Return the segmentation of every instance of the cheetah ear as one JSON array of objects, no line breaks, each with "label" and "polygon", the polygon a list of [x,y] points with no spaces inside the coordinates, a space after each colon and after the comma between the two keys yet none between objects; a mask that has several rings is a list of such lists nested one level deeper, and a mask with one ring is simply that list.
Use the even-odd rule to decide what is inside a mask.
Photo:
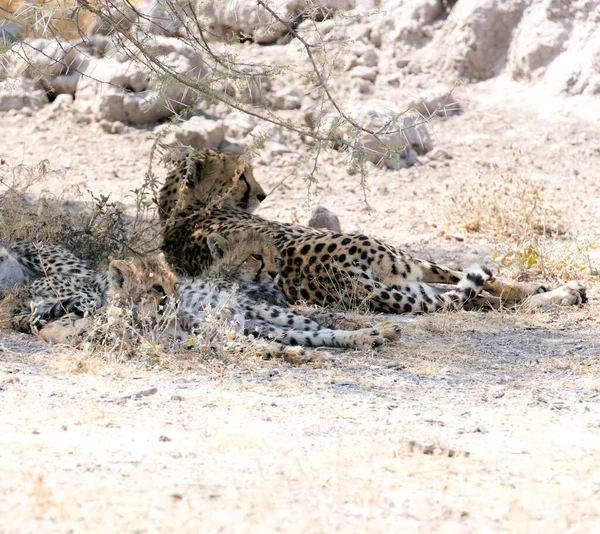
[{"label": "cheetah ear", "polygon": [[109,265],[109,280],[110,284],[118,288],[122,288],[124,284],[125,280],[130,273],[131,269],[129,265],[125,262],[121,260],[112,260]]},{"label": "cheetah ear", "polygon": [[218,260],[224,257],[226,251],[228,246],[228,242],[226,238],[219,234],[213,233],[208,236],[207,241],[208,246],[212,256],[214,260]]}]

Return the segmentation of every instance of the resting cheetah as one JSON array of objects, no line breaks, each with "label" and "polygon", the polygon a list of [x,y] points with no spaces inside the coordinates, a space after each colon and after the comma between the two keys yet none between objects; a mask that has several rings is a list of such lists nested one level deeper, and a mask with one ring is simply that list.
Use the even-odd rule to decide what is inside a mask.
[{"label": "resting cheetah", "polygon": [[[585,301],[585,289],[580,283],[571,283],[549,294],[541,285],[502,281],[494,278],[488,269],[480,266],[464,273],[418,259],[375,238],[359,234],[342,234],[285,223],[269,221],[253,214],[267,195],[254,178],[252,168],[242,156],[209,150],[192,151],[170,150],[164,157],[168,172],[158,200],[163,229],[163,248],[168,260],[177,270],[188,275],[197,275],[207,270],[213,261],[207,242],[208,235],[217,232],[226,238],[250,230],[272,238],[283,260],[277,286],[291,303],[304,302],[322,305],[340,303],[353,307],[364,302],[374,311],[392,313],[429,312],[483,304],[494,307],[514,304],[528,299],[528,306],[537,307],[556,300],[566,304],[579,304]],[[455,284],[449,291],[438,293],[429,284]],[[480,297],[481,290],[486,290],[490,296]]]},{"label": "resting cheetah", "polygon": [[29,287],[29,297],[14,318],[13,327],[24,332],[36,332],[46,341],[59,343],[70,342],[75,335],[82,337],[93,327],[86,315],[109,303],[132,307],[137,318],[156,321],[169,301],[173,302],[176,315],[164,332],[178,338],[184,332],[192,334],[202,331],[202,323],[208,307],[233,320],[244,334],[267,338],[276,341],[265,347],[267,356],[279,356],[294,362],[310,361],[315,356],[300,349],[291,349],[282,345],[322,346],[352,348],[378,347],[386,339],[396,339],[399,330],[387,326],[380,331],[372,328],[350,331],[330,329],[293,312],[279,291],[274,288],[274,280],[278,275],[279,257],[273,244],[250,231],[237,239],[227,240],[216,234],[209,235],[207,242],[215,263],[202,279],[182,279],[176,286],[176,278],[164,260],[164,255],[111,262],[106,273],[97,274],[84,262],[60,246],[35,243],[21,243],[10,246],[10,257],[29,269],[30,277],[38,276]]},{"label": "resting cheetah", "polygon": [[[38,332],[40,336],[48,341],[61,342],[66,340],[66,336],[73,333],[72,324],[85,315],[111,302],[122,305],[124,296],[131,302],[135,315],[139,317],[149,317],[166,304],[167,300],[174,292],[176,277],[169,268],[165,266],[163,256],[111,261],[107,271],[97,273],[85,262],[60,245],[44,243],[23,242],[15,243],[0,251],[0,293],[8,288],[29,283],[25,299],[13,312],[13,328],[26,333]],[[84,326],[79,322],[80,330]],[[143,277],[137,273],[144,273]]]},{"label": "resting cheetah", "polygon": [[184,278],[178,283],[179,315],[203,318],[207,306],[214,310],[223,310],[237,321],[244,334],[269,338],[286,345],[316,347],[364,348],[381,346],[384,338],[395,339],[399,332],[393,327],[386,327],[380,330],[368,328],[351,331],[329,329],[312,320],[293,311],[273,286],[274,280],[277,275],[278,257],[272,254],[276,249],[269,239],[255,232],[251,231],[226,239],[217,234],[208,235],[207,244],[213,256],[214,263],[201,277]]}]

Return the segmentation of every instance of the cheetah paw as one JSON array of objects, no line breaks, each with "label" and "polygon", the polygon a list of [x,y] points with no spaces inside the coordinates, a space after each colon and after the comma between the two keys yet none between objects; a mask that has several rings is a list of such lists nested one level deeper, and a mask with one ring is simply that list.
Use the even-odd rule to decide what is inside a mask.
[{"label": "cheetah paw", "polygon": [[554,290],[549,291],[530,296],[524,302],[523,307],[527,310],[531,310],[553,305],[566,306],[580,306],[587,302],[586,288],[583,283],[577,280],[573,280],[562,286]]},{"label": "cheetah paw", "polygon": [[400,338],[401,334],[401,327],[398,325],[384,325],[379,327],[381,334],[385,340],[391,341],[395,341]]},{"label": "cheetah paw", "polygon": [[355,348],[359,349],[376,348],[383,346],[384,338],[378,329],[362,329],[356,332],[358,333],[355,344]]},{"label": "cheetah paw", "polygon": [[282,351],[281,356],[284,361],[294,364],[321,364],[330,360],[331,356],[330,353],[313,351],[305,349],[299,346],[286,346]]}]

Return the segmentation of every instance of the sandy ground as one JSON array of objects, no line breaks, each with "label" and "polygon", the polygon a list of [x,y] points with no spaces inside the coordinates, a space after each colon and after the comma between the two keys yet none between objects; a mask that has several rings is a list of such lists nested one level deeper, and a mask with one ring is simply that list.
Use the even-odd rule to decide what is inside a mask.
[{"label": "sandy ground", "polygon": [[[318,369],[242,359],[118,364],[85,360],[81,355],[50,350],[31,338],[3,330],[0,340],[0,532],[390,532],[593,532],[600,527],[600,328],[596,284],[591,281],[589,304],[580,310],[556,310],[536,315],[463,312],[440,316],[390,318],[403,324],[402,340],[377,353],[336,352],[332,363]],[[342,155],[333,153],[322,160],[317,198],[308,205],[306,184],[291,173],[310,164],[292,150],[271,166],[257,165],[255,175],[270,191],[286,174],[292,176],[263,204],[261,214],[272,219],[307,221],[311,206],[322,204],[339,214],[344,230],[368,232],[431,258],[465,264],[476,259],[489,261],[493,246],[482,239],[460,241],[441,238],[438,225],[449,208],[449,192],[462,180],[473,180],[492,166],[508,164],[517,150],[521,153],[517,174],[543,181],[552,204],[565,209],[574,234],[598,237],[600,126],[592,109],[574,100],[547,100],[545,105],[531,105],[536,97],[519,86],[496,80],[494,88],[488,84],[460,88],[456,95],[465,113],[432,125],[436,144],[451,157],[422,157],[421,164],[405,171],[372,170],[367,197],[373,210],[366,209],[356,177],[345,173]],[[129,129],[122,135],[108,135],[94,125],[77,124],[67,116],[52,122],[33,117],[2,116],[0,156],[12,164],[49,159],[64,183],[120,197],[141,183],[152,141],[152,129]]]}]

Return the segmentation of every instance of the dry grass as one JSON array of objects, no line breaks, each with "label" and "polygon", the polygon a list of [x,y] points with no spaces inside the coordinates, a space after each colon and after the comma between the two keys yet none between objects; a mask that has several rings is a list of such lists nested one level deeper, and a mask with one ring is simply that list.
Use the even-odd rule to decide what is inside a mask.
[{"label": "dry grass", "polygon": [[596,248],[596,239],[571,236],[565,213],[549,202],[542,183],[519,176],[517,171],[521,154],[514,152],[508,165],[493,165],[491,173],[481,174],[476,179],[461,183],[450,191],[450,202],[446,214],[446,226],[442,228],[442,234],[450,236],[459,233],[469,239],[476,237],[483,238],[494,246],[494,258],[519,278],[535,276],[556,280],[581,279],[596,275],[596,270],[590,260],[590,251]]},{"label": "dry grass", "polygon": [[[18,241],[36,241],[61,244],[81,258],[89,261],[94,265],[105,263],[110,255],[123,257],[133,250],[141,253],[157,249],[159,235],[156,212],[152,202],[157,186],[154,176],[150,173],[141,187],[132,192],[135,198],[136,214],[128,215],[120,203],[112,201],[109,196],[89,194],[89,201],[78,204],[64,200],[70,192],[68,187],[51,191],[44,185],[51,179],[56,177],[57,172],[52,169],[46,160],[34,165],[11,165],[0,161],[0,245]],[[79,190],[77,196],[83,196]],[[33,194],[34,190],[41,192]]]}]

